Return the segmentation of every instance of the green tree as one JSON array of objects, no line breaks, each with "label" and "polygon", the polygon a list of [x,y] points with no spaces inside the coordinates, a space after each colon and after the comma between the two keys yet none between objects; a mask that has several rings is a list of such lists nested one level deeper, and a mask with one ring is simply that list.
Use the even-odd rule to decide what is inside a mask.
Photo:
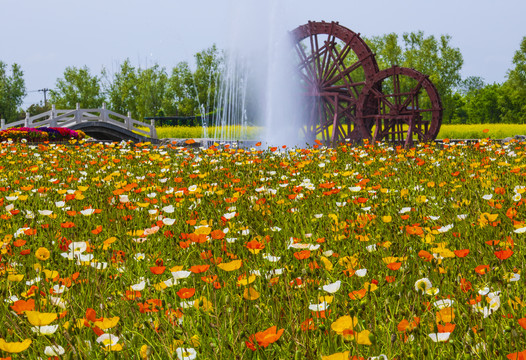
[{"label": "green tree", "polygon": [[497,123],[501,122],[502,112],[499,106],[499,101],[502,91],[502,85],[497,83],[486,85],[482,88],[472,91],[466,95],[467,100],[465,108],[467,112],[470,123]]},{"label": "green tree", "polygon": [[398,43],[398,36],[395,32],[381,36],[375,36],[371,38],[364,38],[373,53],[375,54],[376,60],[381,71],[382,70],[391,67],[395,65],[401,65],[403,62],[403,50]]},{"label": "green tree", "polygon": [[0,118],[6,119],[6,122],[12,122],[17,120],[19,111],[18,110],[26,94],[26,89],[22,71],[19,65],[15,63],[11,67],[11,73],[9,76],[6,63],[0,61]]},{"label": "green tree", "polygon": [[455,90],[460,83],[461,79],[460,71],[463,64],[463,58],[459,49],[451,47],[450,42],[452,38],[448,35],[442,35],[438,41],[434,36],[425,37],[423,32],[419,31],[420,32],[406,33],[403,36],[405,46],[403,66],[413,68],[429,76],[441,97],[444,113],[444,118],[451,122],[455,108],[455,101],[453,97]]},{"label": "green tree", "polygon": [[129,59],[126,59],[120,66],[119,72],[111,75],[111,79],[106,69],[103,68],[102,75],[106,82],[104,85],[104,90],[109,102],[108,107],[114,111],[121,114],[125,114],[129,111],[133,116],[137,116],[138,80],[139,77],[138,72],[131,64]]},{"label": "green tree", "polygon": [[506,82],[503,84],[502,95],[499,103],[504,122],[517,123],[526,123],[526,36],[522,39],[519,50],[515,52],[513,59],[514,68],[508,71]]},{"label": "green tree", "polygon": [[90,74],[88,67],[84,66],[83,68],[67,67],[64,73],[64,77],[57,79],[56,90],[50,90],[51,102],[59,108],[71,109],[75,108],[77,103],[83,108],[100,108],[105,100],[101,86],[101,78]]},{"label": "green tree", "polygon": [[143,70],[139,70],[137,82],[137,95],[136,102],[137,114],[140,119],[149,116],[154,116],[161,110],[165,104],[168,85],[168,76],[165,69],[157,65]]},{"label": "green tree", "polygon": [[173,111],[177,114],[183,116],[192,116],[199,115],[213,111],[214,105],[214,97],[219,76],[220,69],[223,63],[223,55],[215,45],[194,55],[196,66],[196,70],[192,71],[188,62],[180,62],[173,68],[172,73],[169,79],[168,92],[166,92],[174,98]]}]

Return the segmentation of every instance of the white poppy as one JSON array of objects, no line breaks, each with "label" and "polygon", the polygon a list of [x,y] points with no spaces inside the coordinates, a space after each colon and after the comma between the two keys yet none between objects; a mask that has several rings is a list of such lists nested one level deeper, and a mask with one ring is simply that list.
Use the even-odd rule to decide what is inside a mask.
[{"label": "white poppy", "polygon": [[423,293],[432,288],[432,284],[428,278],[424,278],[417,280],[415,283],[415,289],[417,292],[421,292]]},{"label": "white poppy", "polygon": [[451,334],[450,332],[447,332],[443,333],[432,333],[427,335],[435,342],[443,342],[448,340]]},{"label": "white poppy", "polygon": [[179,360],[192,360],[196,359],[197,355],[197,353],[195,349],[193,348],[183,348],[181,347],[176,349],[176,353]]},{"label": "white poppy", "polygon": [[80,213],[85,216],[89,216],[93,214],[94,212],[95,214],[95,209],[89,208],[87,209],[81,210]]},{"label": "white poppy", "polygon": [[49,335],[54,334],[57,330],[59,326],[58,324],[54,325],[40,326],[31,327],[31,330],[39,335]]},{"label": "white poppy", "polygon": [[44,350],[44,354],[48,356],[60,356],[64,354],[65,353],[65,349],[62,346],[58,345],[53,345],[51,346],[46,346]]},{"label": "white poppy", "polygon": [[189,271],[180,270],[182,271],[171,272],[173,273],[171,273],[174,279],[182,279],[187,278],[193,273]]},{"label": "white poppy", "polygon": [[367,269],[359,269],[355,271],[355,275],[360,276],[358,277],[362,277],[366,276],[367,272]]},{"label": "white poppy", "polygon": [[325,311],[329,306],[329,304],[328,303],[324,301],[324,302],[317,304],[310,304],[309,306],[309,310],[314,311]]},{"label": "white poppy", "polygon": [[172,213],[176,210],[175,209],[173,205],[169,205],[170,206],[163,207],[162,210],[164,213]]},{"label": "white poppy", "polygon": [[327,285],[325,285],[321,288],[325,291],[332,294],[333,293],[337,292],[340,289],[341,285],[341,281],[339,280],[335,282]]},{"label": "white poppy", "polygon": [[162,221],[164,225],[168,225],[169,226],[174,224],[175,223],[175,219],[166,218],[165,217]]}]

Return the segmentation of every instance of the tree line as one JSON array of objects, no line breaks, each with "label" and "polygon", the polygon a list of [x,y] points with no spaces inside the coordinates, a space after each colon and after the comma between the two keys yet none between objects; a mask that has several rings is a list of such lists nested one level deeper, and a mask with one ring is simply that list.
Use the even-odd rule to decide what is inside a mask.
[{"label": "tree line", "polygon": [[[156,65],[144,69],[133,65],[129,59],[125,60],[114,74],[103,68],[100,74],[92,74],[88,67],[67,67],[50,92],[50,102],[63,109],[75,108],[78,102],[82,108],[100,108],[104,102],[110,110],[124,114],[131,111],[132,117],[139,119],[155,116],[198,116],[214,111],[214,97],[225,55],[215,45],[195,54],[195,68],[185,61],[179,63],[169,71],[164,67]],[[450,36],[425,36],[422,31],[400,35],[393,33],[364,39],[375,54],[380,70],[396,65],[413,68],[430,76],[441,97],[444,110],[444,123],[526,123],[526,35],[522,40],[513,58],[513,67],[509,69],[504,82],[488,84],[480,77],[472,76],[462,79],[460,72],[464,60],[459,49],[452,46]],[[7,64],[0,61],[0,116],[8,122],[23,118],[25,111],[36,114],[49,109],[50,104],[34,104],[24,111],[20,107],[26,94],[23,72],[19,65],[13,64],[9,73]]]}]

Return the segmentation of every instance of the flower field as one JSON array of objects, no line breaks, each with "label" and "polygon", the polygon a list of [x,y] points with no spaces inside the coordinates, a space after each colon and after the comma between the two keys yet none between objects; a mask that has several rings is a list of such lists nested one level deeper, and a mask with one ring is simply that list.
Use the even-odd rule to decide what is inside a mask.
[{"label": "flower field", "polygon": [[499,144],[485,140],[475,144],[420,145],[408,150],[383,145],[354,147],[345,145],[332,149],[317,145],[310,149],[268,148],[239,149],[215,144],[207,149],[165,147],[128,143],[101,144],[72,141],[68,144],[0,143],[0,295],[0,358],[25,359],[73,358],[106,359],[459,359],[526,358],[526,308],[524,272],[526,257],[526,168],[524,143]]}]

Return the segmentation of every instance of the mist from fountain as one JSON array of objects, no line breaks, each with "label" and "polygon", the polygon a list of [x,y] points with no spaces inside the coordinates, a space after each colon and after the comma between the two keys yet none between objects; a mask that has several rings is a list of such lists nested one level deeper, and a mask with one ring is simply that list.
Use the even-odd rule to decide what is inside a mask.
[{"label": "mist from fountain", "polygon": [[231,37],[227,50],[215,104],[219,110],[209,124],[216,126],[214,138],[220,141],[246,140],[249,135],[248,127],[259,126],[262,130],[256,139],[264,142],[267,146],[298,145],[299,124],[302,117],[300,98],[297,86],[299,82],[295,77],[294,47],[290,40],[289,33],[284,20],[286,12],[282,1],[276,0],[263,1],[240,0],[233,1]]}]

